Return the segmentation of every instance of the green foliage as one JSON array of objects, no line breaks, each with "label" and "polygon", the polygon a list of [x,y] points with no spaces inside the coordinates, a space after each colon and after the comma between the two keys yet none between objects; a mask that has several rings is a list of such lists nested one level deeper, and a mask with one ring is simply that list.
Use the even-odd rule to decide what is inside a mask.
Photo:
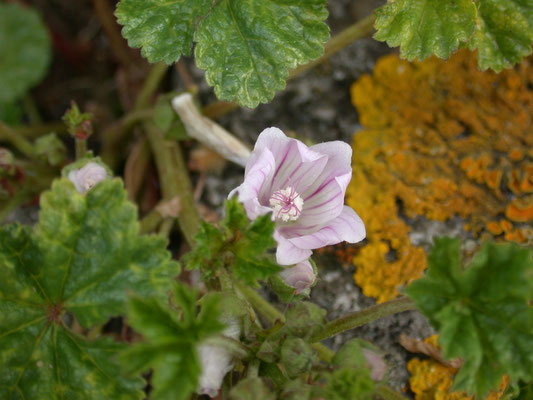
[{"label": "green foliage", "polygon": [[38,14],[33,9],[14,4],[0,3],[0,105],[4,105],[21,97],[32,87],[41,81],[47,70],[51,57],[50,41],[45,27]]},{"label": "green foliage", "polygon": [[265,384],[261,378],[256,377],[252,377],[241,380],[231,391],[230,394],[230,400],[275,400],[275,396],[269,389]]},{"label": "green foliage", "polygon": [[316,352],[309,343],[300,338],[291,337],[284,341],[280,353],[280,360],[287,375],[293,378],[305,372],[310,370],[314,363],[318,362]]},{"label": "green foliage", "polygon": [[0,120],[10,126],[14,126],[19,125],[22,120],[23,114],[22,108],[20,106],[17,102],[0,102]]},{"label": "green foliage", "polygon": [[130,299],[128,311],[128,320],[132,327],[145,336],[145,341],[128,348],[122,355],[122,361],[125,368],[131,373],[138,373],[153,368],[152,384],[154,388],[149,397],[155,400],[174,400],[187,399],[191,393],[196,390],[201,370],[201,366],[197,351],[197,346],[203,339],[221,331],[225,327],[219,322],[220,308],[220,298],[212,295],[202,300],[202,308],[200,314],[196,316],[196,305],[197,293],[193,290],[181,285],[175,284],[172,300],[179,309],[181,316],[174,307],[167,306],[155,299],[143,298],[134,296]]},{"label": "green foliage", "polygon": [[533,4],[527,0],[463,0],[451,1],[429,0],[395,0],[378,9],[376,13],[376,39],[387,42],[391,46],[400,46],[401,56],[409,60],[428,58],[432,53],[441,58],[448,58],[452,52],[463,46],[478,50],[478,64],[481,69],[491,68],[496,71],[511,67],[525,56],[531,53],[533,37]]},{"label": "green foliage", "polygon": [[163,297],[172,277],[178,273],[178,266],[170,258],[164,238],[140,236],[135,207],[129,202],[121,181],[116,179],[100,182],[84,196],[78,193],[71,182],[66,179],[54,181],[51,190],[41,195],[41,208],[38,225],[32,229],[16,224],[3,226],[0,230],[0,324],[0,398],[56,399],[77,398],[83,393],[85,399],[142,399],[142,379],[122,379],[112,357],[123,346],[110,340],[90,341],[72,332],[69,327],[73,316],[85,327],[106,322],[110,317],[123,313],[128,290],[149,297]]},{"label": "green foliage", "polygon": [[66,153],[66,149],[63,143],[57,136],[55,133],[51,133],[40,137],[35,141],[34,146],[36,155],[45,161],[49,164],[53,166],[57,166],[64,162]]},{"label": "green foliage", "polygon": [[270,215],[262,216],[253,221],[248,221],[243,207],[235,197],[226,202],[226,214],[218,229],[210,224],[203,221],[196,239],[196,247],[184,258],[188,269],[201,269],[206,278],[210,278],[216,270],[224,266],[226,261],[232,268],[232,273],[248,285],[257,285],[257,280],[265,279],[282,269],[265,252],[275,246],[275,240],[273,239],[274,225]]},{"label": "green foliage", "polygon": [[154,115],[154,122],[157,126],[164,134],[165,138],[177,140],[185,140],[189,139],[185,127],[171,106],[169,100],[159,100],[155,106]]},{"label": "green foliage", "polygon": [[370,373],[368,369],[355,369],[351,367],[341,367],[326,375],[327,383],[324,388],[317,388],[316,391],[329,400],[343,400],[347,399],[370,400],[374,398],[374,383],[370,377]]},{"label": "green foliage", "polygon": [[243,106],[254,107],[273,98],[275,91],[284,88],[289,69],[317,58],[323,53],[323,47],[329,35],[329,29],[324,22],[327,17],[326,0],[297,0],[272,2],[268,0],[259,0],[252,2],[244,0],[223,0],[215,3],[205,0],[178,0],[170,2],[162,0],[121,0],[115,12],[119,22],[124,26],[122,33],[132,47],[141,47],[142,54],[152,62],[163,60],[167,63],[175,62],[183,55],[190,55],[193,39],[197,43],[195,51],[198,66],[206,71],[206,81],[215,88],[215,92],[220,99],[237,101]]},{"label": "green foliage", "polygon": [[424,277],[412,283],[406,292],[415,302],[417,306],[439,332],[439,342],[446,358],[462,357],[464,363],[455,378],[454,389],[467,391],[482,399],[490,389],[496,388],[504,374],[509,375],[512,382],[523,379],[527,381],[533,379],[533,354],[530,350],[533,346],[533,310],[528,304],[533,292],[533,263],[530,250],[513,243],[501,244],[486,243],[464,270],[460,264],[460,243],[458,239],[443,238],[437,239],[428,259],[429,269]]}]

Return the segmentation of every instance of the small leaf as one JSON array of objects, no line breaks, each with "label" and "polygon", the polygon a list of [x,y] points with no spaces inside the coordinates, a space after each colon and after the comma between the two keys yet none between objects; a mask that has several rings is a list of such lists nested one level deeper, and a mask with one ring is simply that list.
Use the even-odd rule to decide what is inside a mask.
[{"label": "small leaf", "polygon": [[0,104],[11,102],[21,97],[32,87],[42,80],[47,70],[51,57],[50,42],[47,31],[38,13],[32,9],[15,4],[0,3]]},{"label": "small leaf", "polygon": [[306,63],[321,56],[330,31],[324,22],[327,17],[326,0],[295,0],[276,2],[265,0],[250,1],[242,0],[225,0],[217,3],[209,15],[199,23],[195,39],[197,43],[195,54],[198,67],[206,70],[206,81],[214,87],[217,98],[224,100],[237,100],[240,105],[253,108],[272,99],[276,91],[284,88],[289,69],[295,68],[299,64]]},{"label": "small leaf", "polygon": [[230,392],[229,400],[273,400],[277,397],[270,391],[261,378],[257,377],[252,377],[250,378],[246,378],[240,381]]},{"label": "small leaf", "polygon": [[122,345],[108,340],[89,341],[69,331],[65,316],[72,313],[84,327],[105,322],[112,316],[122,314],[129,290],[151,298],[165,298],[172,278],[178,273],[178,265],[170,260],[165,241],[158,237],[140,236],[135,207],[126,200],[126,193],[120,180],[104,180],[84,195],[79,194],[69,180],[63,178],[54,182],[52,189],[41,196],[41,210],[37,226],[33,229],[17,225],[6,225],[0,228],[0,337],[0,398],[20,398],[52,400],[78,397],[81,392],[85,399],[143,399],[142,378],[122,378],[113,359]]},{"label": "small leaf", "polygon": [[514,383],[520,379],[529,380],[533,378],[533,353],[527,349],[533,348],[533,309],[528,305],[532,292],[532,275],[533,263],[530,250],[511,243],[495,245],[487,242],[474,257],[463,272],[460,267],[460,244],[458,239],[443,238],[436,239],[434,248],[428,257],[429,267],[425,277],[413,282],[406,292],[412,298],[417,306],[439,332],[439,342],[447,359],[462,357],[464,363],[455,378],[454,390],[465,390],[482,399],[489,391],[497,387],[503,375],[508,374]]},{"label": "small leaf", "polygon": [[199,358],[197,352],[197,346],[202,340],[213,334],[220,332],[224,327],[219,321],[220,309],[216,297],[212,297],[207,301],[203,302],[201,315],[196,316],[196,292],[184,286],[176,284],[173,297],[182,312],[181,320],[175,309],[165,306],[159,300],[131,297],[128,310],[128,320],[132,327],[145,337],[145,341],[137,344],[125,350],[121,357],[124,365],[131,373],[141,372],[153,367],[154,371],[152,381],[154,388],[150,398],[157,400],[176,400],[187,399],[192,392],[196,390],[201,369]]},{"label": "small leaf", "polygon": [[151,62],[164,61],[168,64],[175,62],[183,55],[189,56],[191,52],[193,36],[197,19],[207,13],[211,4],[211,0],[176,0],[172,1],[158,0],[120,0],[115,14],[119,23],[123,25],[122,34],[127,40],[131,47],[141,47],[141,54]]}]

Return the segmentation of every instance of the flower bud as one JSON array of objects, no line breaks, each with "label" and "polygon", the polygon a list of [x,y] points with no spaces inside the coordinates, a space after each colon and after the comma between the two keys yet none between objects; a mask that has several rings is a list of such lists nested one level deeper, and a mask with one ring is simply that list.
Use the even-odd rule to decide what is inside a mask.
[{"label": "flower bud", "polygon": [[313,285],[316,279],[316,275],[312,266],[310,262],[307,260],[302,262],[301,262],[292,267],[285,269],[279,273],[280,276],[286,284],[296,289],[296,293],[299,293]]},{"label": "flower bud", "polygon": [[69,180],[74,184],[79,193],[84,194],[89,190],[95,185],[108,177],[106,169],[101,165],[97,163],[93,162],[89,162],[84,166],[80,169],[70,171],[68,175]]}]

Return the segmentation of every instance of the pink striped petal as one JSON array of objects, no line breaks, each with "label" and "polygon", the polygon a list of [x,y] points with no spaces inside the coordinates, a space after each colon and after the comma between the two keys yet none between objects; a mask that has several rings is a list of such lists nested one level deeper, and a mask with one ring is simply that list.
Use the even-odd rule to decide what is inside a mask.
[{"label": "pink striped petal", "polygon": [[294,237],[288,240],[295,246],[300,249],[315,249],[330,245],[336,244],[345,241],[351,243],[356,243],[364,239],[366,235],[365,227],[363,222],[353,209],[347,206],[344,206],[340,215],[325,226],[314,233],[306,235]]},{"label": "pink striped petal", "polygon": [[292,265],[306,260],[312,255],[312,251],[307,249],[303,249],[296,246],[287,239],[275,232],[274,237],[278,245],[276,255],[276,260],[278,264],[283,265]]}]

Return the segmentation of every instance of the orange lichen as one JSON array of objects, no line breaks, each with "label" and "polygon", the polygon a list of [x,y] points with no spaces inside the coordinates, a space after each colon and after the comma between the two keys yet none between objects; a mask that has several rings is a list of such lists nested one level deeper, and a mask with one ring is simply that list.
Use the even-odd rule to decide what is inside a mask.
[{"label": "orange lichen", "polygon": [[380,302],[392,299],[398,294],[398,288],[421,276],[426,266],[422,250],[410,243],[407,219],[422,216],[433,220],[444,221],[454,216],[461,216],[465,226],[472,234],[526,242],[533,219],[533,182],[533,89],[533,70],[528,59],[514,69],[497,74],[477,70],[475,56],[467,52],[459,52],[445,62],[434,58],[421,62],[409,63],[392,54],[379,60],[373,74],[361,77],[351,88],[352,100],[358,111],[364,129],[354,135],[353,178],[347,192],[347,202],[363,217],[367,230],[367,243],[354,258],[356,268],[355,279],[366,295],[374,297]]},{"label": "orange lichen", "polygon": [[[451,392],[450,389],[453,383],[453,379],[458,369],[444,365],[432,359],[427,359],[423,360],[416,358],[412,358],[408,363],[407,368],[411,375],[409,382],[410,387],[415,395],[415,400],[474,400],[474,396],[468,396],[466,392]],[[484,400],[498,400],[502,398],[509,381],[508,376],[504,376],[497,391],[491,392]],[[423,341],[438,348],[437,339],[437,335],[433,335]]]}]

